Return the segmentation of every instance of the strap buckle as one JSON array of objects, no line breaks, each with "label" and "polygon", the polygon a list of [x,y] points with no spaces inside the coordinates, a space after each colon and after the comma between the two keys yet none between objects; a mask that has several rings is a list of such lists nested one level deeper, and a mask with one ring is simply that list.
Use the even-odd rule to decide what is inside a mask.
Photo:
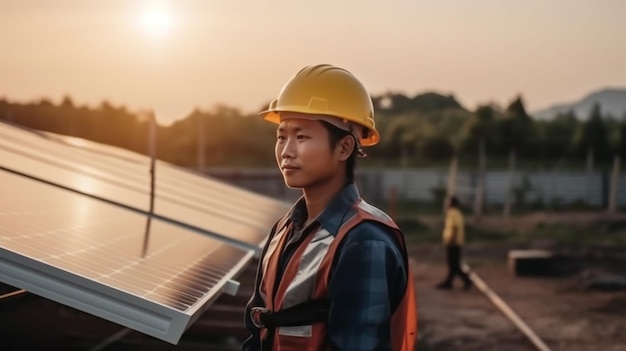
[{"label": "strap buckle", "polygon": [[261,315],[268,313],[269,311],[268,309],[261,307],[252,307],[250,311],[250,316],[253,324],[258,328],[263,328],[265,327],[261,320]]}]

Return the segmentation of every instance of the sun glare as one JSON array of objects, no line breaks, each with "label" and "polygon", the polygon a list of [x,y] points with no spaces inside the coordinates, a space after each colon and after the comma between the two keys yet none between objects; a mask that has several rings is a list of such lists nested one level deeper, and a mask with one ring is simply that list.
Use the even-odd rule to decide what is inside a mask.
[{"label": "sun glare", "polygon": [[163,7],[152,7],[154,8],[147,9],[142,13],[141,20],[141,26],[146,33],[154,37],[160,38],[165,36],[170,33],[173,27],[173,19],[170,12],[167,8]]}]

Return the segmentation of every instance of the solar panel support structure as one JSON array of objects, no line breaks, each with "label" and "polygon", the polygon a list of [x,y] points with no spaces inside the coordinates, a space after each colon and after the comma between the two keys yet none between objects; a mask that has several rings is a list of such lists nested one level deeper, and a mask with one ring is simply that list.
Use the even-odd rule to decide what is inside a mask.
[{"label": "solar panel support structure", "polygon": [[1,301],[15,297],[22,296],[26,294],[27,293],[25,290],[21,289],[12,292],[1,295],[0,296],[0,301]]},{"label": "solar panel support structure", "polygon": [[155,183],[156,152],[157,145],[156,141],[157,139],[156,132],[156,119],[153,113],[150,113],[149,118],[150,123],[149,134],[150,165],[150,194],[149,213],[147,217],[146,224],[144,239],[144,242],[142,250],[142,257],[145,257],[148,247],[150,230],[152,218],[154,211]]}]

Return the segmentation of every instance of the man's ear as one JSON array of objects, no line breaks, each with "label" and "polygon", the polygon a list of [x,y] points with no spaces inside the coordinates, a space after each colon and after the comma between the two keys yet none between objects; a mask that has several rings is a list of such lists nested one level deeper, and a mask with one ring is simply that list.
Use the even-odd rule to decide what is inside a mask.
[{"label": "man's ear", "polygon": [[340,140],[337,146],[337,151],[339,158],[340,161],[345,161],[350,157],[353,152],[355,147],[356,147],[356,143],[355,139],[351,135],[347,135]]}]

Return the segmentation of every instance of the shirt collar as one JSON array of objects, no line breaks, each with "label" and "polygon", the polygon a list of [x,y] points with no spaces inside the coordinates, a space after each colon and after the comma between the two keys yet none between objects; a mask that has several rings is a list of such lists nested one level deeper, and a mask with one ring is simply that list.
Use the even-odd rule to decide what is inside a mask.
[{"label": "shirt collar", "polygon": [[[358,189],[354,182],[350,182],[334,197],[322,213],[316,218],[316,222],[320,224],[324,228],[334,235],[336,234],[345,219],[347,214],[354,204],[360,197]],[[294,204],[289,213],[289,217],[296,227],[303,225],[307,217],[306,205],[303,196]]]}]

